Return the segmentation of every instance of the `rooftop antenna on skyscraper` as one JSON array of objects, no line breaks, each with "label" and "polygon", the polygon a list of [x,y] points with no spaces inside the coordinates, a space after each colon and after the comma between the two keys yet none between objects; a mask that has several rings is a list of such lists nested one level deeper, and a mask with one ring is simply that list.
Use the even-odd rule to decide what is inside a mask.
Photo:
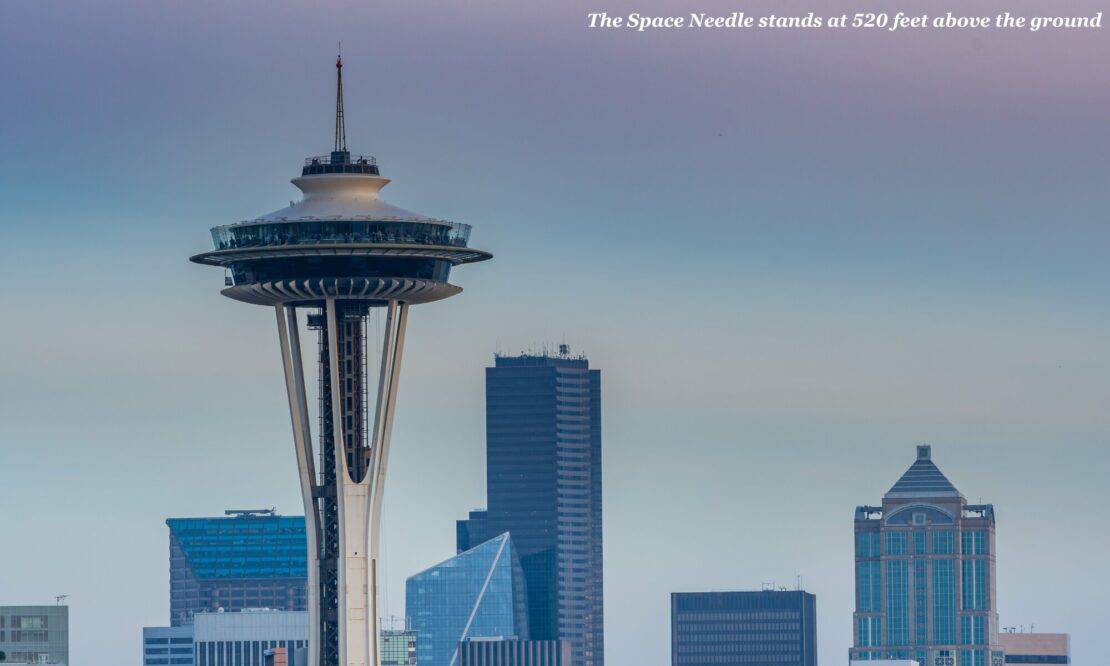
[{"label": "rooftop antenna on skyscraper", "polygon": [[56,603],[56,605],[61,605],[64,600],[68,598],[69,594],[61,594],[63,595],[58,595],[55,597]]},{"label": "rooftop antenna on skyscraper", "polygon": [[336,66],[337,72],[337,85],[336,110],[334,152],[347,152],[343,97],[342,71],[341,48],[341,41],[338,47]]}]

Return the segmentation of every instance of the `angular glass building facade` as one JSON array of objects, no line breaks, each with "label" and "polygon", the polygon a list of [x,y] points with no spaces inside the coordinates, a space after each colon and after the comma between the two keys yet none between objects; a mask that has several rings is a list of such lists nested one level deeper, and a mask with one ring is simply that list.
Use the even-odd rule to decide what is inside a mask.
[{"label": "angular glass building facade", "polygon": [[519,552],[528,588],[530,631],[532,640],[565,640],[570,643],[576,666],[604,666],[603,610],[601,410],[600,370],[590,368],[586,357],[571,356],[563,345],[557,355],[496,356],[494,367],[486,369],[487,451],[487,511],[474,513],[457,527],[460,549],[485,534],[510,533]]},{"label": "angular glass building facade", "polygon": [[971,505],[931,460],[931,448],[925,445],[917,447],[917,459],[885,495],[880,506],[857,506],[854,523],[855,549],[856,608],[854,615],[854,643],[849,655],[852,660],[914,659],[924,666],[1003,666],[1003,651],[999,642],[995,566],[995,516],[992,504]]},{"label": "angular glass building facade", "polygon": [[512,539],[507,532],[454,557],[408,578],[406,584],[406,608],[409,626],[416,635],[416,661],[421,666],[456,666],[458,662],[458,643],[476,637],[511,637],[528,638],[528,609],[524,576]]},{"label": "angular glass building facade", "polygon": [[816,666],[816,601],[814,595],[803,591],[741,591],[733,592],[677,593],[671,594],[671,666],[704,666],[724,664],[751,664],[755,666]]},{"label": "angular glass building facade", "polygon": [[306,611],[307,549],[303,517],[278,516],[271,511],[240,511],[226,517],[187,518],[168,519],[170,560],[170,626],[190,624],[195,613],[220,610],[237,611],[248,608],[269,608],[277,610]]}]

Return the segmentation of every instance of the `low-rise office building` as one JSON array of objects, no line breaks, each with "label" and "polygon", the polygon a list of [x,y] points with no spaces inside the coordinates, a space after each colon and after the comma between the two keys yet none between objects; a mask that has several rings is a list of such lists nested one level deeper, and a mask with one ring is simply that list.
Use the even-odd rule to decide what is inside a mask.
[{"label": "low-rise office building", "polygon": [[515,638],[471,638],[458,643],[458,655],[457,666],[572,666],[572,651],[570,643],[564,640],[522,640]]},{"label": "low-rise office building", "polygon": [[301,611],[282,611],[267,609],[246,609],[239,612],[203,612],[194,614],[192,625],[169,627],[144,627],[143,632],[144,666],[264,666],[267,651],[284,647],[287,666],[303,666],[304,649],[308,641],[308,613]]},{"label": "low-rise office building", "polygon": [[802,591],[766,591],[678,593],[671,594],[671,666],[709,666],[728,663],[777,664],[784,666],[816,666],[815,595]]},{"label": "low-rise office building", "polygon": [[1005,653],[1005,664],[1070,664],[1070,635],[1062,633],[1004,633],[1000,634],[1000,641]]},{"label": "low-rise office building", "polygon": [[194,666],[193,630],[192,626],[179,626],[177,627],[143,627],[143,666]]},{"label": "low-rise office building", "polygon": [[48,606],[0,606],[0,652],[5,652],[7,663],[54,664],[69,664],[68,635],[68,607],[63,605]]}]

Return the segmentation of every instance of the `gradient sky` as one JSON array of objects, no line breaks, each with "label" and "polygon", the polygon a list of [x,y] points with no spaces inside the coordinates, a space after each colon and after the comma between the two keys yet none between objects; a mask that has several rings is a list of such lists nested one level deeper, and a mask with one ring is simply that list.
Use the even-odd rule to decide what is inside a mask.
[{"label": "gradient sky", "polygon": [[[220,298],[221,272],[185,261],[209,246],[208,228],[283,207],[302,158],[330,148],[335,44],[343,41],[349,144],[380,159],[391,203],[474,225],[473,244],[496,254],[494,261],[456,271],[463,295],[413,312],[397,417],[385,515],[385,609],[403,615],[403,578],[453,554],[454,520],[484,502],[483,368],[495,354],[567,341],[602,369],[604,392],[606,655],[611,666],[669,664],[669,592],[801,584],[818,595],[820,658],[824,665],[843,663],[851,640],[853,507],[878,501],[927,441],[935,460],[970,500],[994,502],[998,512],[1000,622],[1071,633],[1076,665],[1106,664],[1105,621],[1110,598],[1108,491],[1110,363],[1110,189],[1110,42],[1098,32],[607,32],[585,30],[585,12],[810,11],[803,2],[446,2],[71,2],[4,0],[0,5],[0,299],[0,603],[51,603],[55,594],[69,593],[74,666],[139,664],[141,626],[166,623],[168,612],[167,516],[218,515],[227,507],[271,506],[292,515],[301,509],[271,312]],[[1061,4],[982,0],[975,13],[1061,11]],[[899,8],[933,12],[951,7],[924,0]],[[1067,2],[1068,12],[1102,11],[1102,3]],[[836,0],[826,11],[860,10]]]}]

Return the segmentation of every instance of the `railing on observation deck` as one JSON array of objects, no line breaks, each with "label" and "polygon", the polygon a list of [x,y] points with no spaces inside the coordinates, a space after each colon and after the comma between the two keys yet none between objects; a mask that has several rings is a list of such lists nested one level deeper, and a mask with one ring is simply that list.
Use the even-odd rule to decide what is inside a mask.
[{"label": "railing on observation deck", "polygon": [[337,151],[327,155],[314,156],[305,159],[302,175],[311,175],[337,173],[350,173],[380,175],[375,157],[367,155],[353,155],[344,151]]},{"label": "railing on observation deck", "polygon": [[471,229],[470,225],[459,223],[446,224],[429,222],[399,221],[298,221],[294,222],[272,222],[223,226],[212,229],[213,242],[216,250],[293,245],[338,244],[380,244],[435,245],[458,247],[466,247]]}]

